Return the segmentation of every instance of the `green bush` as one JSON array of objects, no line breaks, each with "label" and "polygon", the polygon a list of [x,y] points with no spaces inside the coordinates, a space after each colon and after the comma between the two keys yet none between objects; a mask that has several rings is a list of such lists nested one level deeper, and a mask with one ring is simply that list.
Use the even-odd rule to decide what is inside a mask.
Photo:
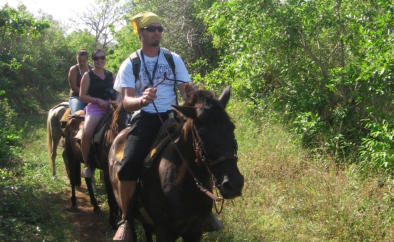
[{"label": "green bush", "polygon": [[365,125],[370,131],[367,137],[362,139],[362,144],[360,147],[360,156],[364,167],[370,168],[387,170],[392,171],[394,170],[394,144],[393,140],[394,134],[394,126],[392,122],[390,123],[385,120],[384,119],[381,123],[377,123],[369,121]]},{"label": "green bush", "polygon": [[[393,119],[392,89],[393,85],[393,37],[391,33],[393,4],[386,1],[357,1],[345,0],[341,1],[325,0],[307,1],[299,0],[279,1],[232,0],[215,2],[207,12],[201,13],[207,23],[209,32],[213,35],[213,43],[220,54],[220,61],[217,68],[204,78],[197,79],[211,87],[216,88],[225,84],[231,84],[237,96],[250,100],[257,104],[265,97],[272,99],[276,110],[281,112],[284,122],[293,125],[295,131],[303,135],[304,145],[310,147],[318,145],[335,155],[337,161],[359,161],[358,151],[360,146],[366,147],[365,139],[371,139],[371,126],[365,126],[363,120],[370,119],[379,124],[386,120],[389,124]],[[389,139],[383,139],[379,142],[385,143]],[[390,142],[384,145],[390,147]],[[371,152],[379,150],[372,148]]]},{"label": "green bush", "polygon": [[20,145],[21,141],[21,136],[22,130],[17,129],[14,124],[16,117],[16,113],[10,107],[6,98],[2,98],[1,93],[0,95],[0,110],[0,167],[4,166],[6,161],[9,159],[12,152],[13,147]]}]

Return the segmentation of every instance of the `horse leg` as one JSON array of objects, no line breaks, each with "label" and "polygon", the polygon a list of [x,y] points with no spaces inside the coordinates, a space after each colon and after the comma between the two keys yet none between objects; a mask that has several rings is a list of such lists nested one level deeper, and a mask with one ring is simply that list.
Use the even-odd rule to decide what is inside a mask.
[{"label": "horse leg", "polygon": [[51,159],[52,169],[52,175],[55,176],[56,176],[56,162],[57,148],[61,137],[60,134],[53,134],[52,132],[52,145],[51,143],[52,149]]},{"label": "horse leg", "polygon": [[76,202],[75,189],[75,185],[71,184],[72,192],[71,200],[72,206],[72,208],[76,208],[77,206]]},{"label": "horse leg", "polygon": [[71,200],[72,208],[76,208],[77,206],[75,192],[75,188],[76,184],[75,183],[71,177],[70,165],[69,161],[70,161],[68,157],[67,152],[65,149],[62,154],[63,158],[66,168],[67,174],[69,178],[71,187]]},{"label": "horse leg", "polygon": [[56,131],[57,126],[55,122],[56,120],[54,115],[52,111],[50,111],[48,115],[47,124],[47,144],[49,160],[50,164],[49,164],[52,169],[52,175],[56,177],[56,166],[55,162],[56,158],[57,148],[60,138],[60,134],[58,134],[57,129]]},{"label": "horse leg", "polygon": [[109,222],[111,226],[115,229],[117,228],[117,221],[119,218],[119,208],[116,201],[113,190],[109,175],[109,171],[108,169],[104,169],[103,173],[104,175],[104,183],[106,188],[108,203],[110,209],[110,213]]},{"label": "horse leg", "polygon": [[95,175],[94,177],[94,172],[91,173],[93,173],[91,179],[92,186],[93,192],[96,192],[97,191],[96,182]]},{"label": "horse leg", "polygon": [[[94,208],[94,212],[96,213],[100,213],[100,209],[97,202],[96,197],[95,199],[94,192],[92,186],[92,179],[90,178],[85,178],[85,180],[88,190],[90,198],[91,203]],[[92,173],[94,174],[94,169]]]}]

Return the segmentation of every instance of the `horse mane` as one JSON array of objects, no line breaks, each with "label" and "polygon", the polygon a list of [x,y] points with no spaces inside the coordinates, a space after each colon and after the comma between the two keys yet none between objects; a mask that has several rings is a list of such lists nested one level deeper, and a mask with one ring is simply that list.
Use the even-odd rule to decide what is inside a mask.
[{"label": "horse mane", "polygon": [[231,122],[231,120],[225,109],[220,102],[220,101],[215,98],[213,92],[206,90],[199,90],[194,92],[190,98],[185,102],[184,106],[189,106],[197,108],[197,115],[198,119],[205,123]]},{"label": "horse mane", "polygon": [[[231,120],[221,103],[215,97],[213,92],[206,90],[197,90],[186,100],[183,106],[194,107],[197,109],[197,115],[198,119],[206,124],[209,123],[215,123],[219,122],[224,124],[230,122],[232,124]],[[183,117],[184,121],[183,126],[183,134],[185,141],[189,135],[194,124],[194,120]],[[184,115],[176,113],[181,117]]]},{"label": "horse mane", "polygon": [[127,113],[123,107],[124,106],[120,103],[115,106],[115,109],[112,115],[112,121],[106,134],[105,138],[105,142],[108,146],[109,147],[113,142],[118,133],[125,128],[126,128],[127,124],[126,121],[127,117]]}]

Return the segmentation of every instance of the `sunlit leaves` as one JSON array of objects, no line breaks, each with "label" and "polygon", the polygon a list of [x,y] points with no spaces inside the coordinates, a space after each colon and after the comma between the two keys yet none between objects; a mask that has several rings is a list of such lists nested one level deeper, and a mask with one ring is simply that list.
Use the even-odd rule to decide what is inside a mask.
[{"label": "sunlit leaves", "polygon": [[[392,102],[393,44],[392,26],[394,25],[392,16],[393,4],[386,1],[315,0],[311,1],[292,0],[284,1],[269,1],[235,0],[216,2],[204,16],[213,37],[213,43],[221,52],[221,62],[217,71],[211,73],[205,82],[214,85],[225,82],[231,83],[239,96],[254,100],[263,96],[272,96],[276,108],[283,112],[285,119],[292,121],[297,128],[310,123],[300,122],[306,114],[318,115],[320,123],[314,131],[315,139],[319,139],[337,154],[338,147],[343,155],[353,153],[367,133],[360,119],[371,117],[378,122],[383,119],[392,120]],[[301,128],[295,129],[307,137],[311,137],[309,132]]]},{"label": "sunlit leaves", "polygon": [[360,147],[360,156],[362,160],[363,165],[367,168],[372,167],[376,169],[381,169],[394,170],[394,143],[393,139],[394,135],[394,128],[392,123],[388,123],[385,119],[380,123],[371,122],[371,120],[366,120],[365,119],[366,123],[365,127],[369,129],[370,131],[367,137],[362,139],[362,144]]},{"label": "sunlit leaves", "polygon": [[4,34],[9,37],[13,34],[26,35],[31,35],[36,37],[39,36],[40,32],[44,29],[49,27],[49,23],[47,21],[34,19],[31,15],[22,12],[15,9],[9,8],[7,6],[0,10],[0,32]]}]

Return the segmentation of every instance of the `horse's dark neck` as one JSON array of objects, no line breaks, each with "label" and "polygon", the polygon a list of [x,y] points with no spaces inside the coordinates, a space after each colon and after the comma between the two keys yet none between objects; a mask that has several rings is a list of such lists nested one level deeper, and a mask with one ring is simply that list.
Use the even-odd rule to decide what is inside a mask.
[{"label": "horse's dark neck", "polygon": [[205,188],[210,189],[210,175],[208,171],[206,166],[200,160],[196,159],[196,155],[194,151],[193,142],[193,137],[192,133],[193,123],[185,123],[177,144],[178,150],[181,151],[184,160],[181,160],[182,157],[178,157],[181,163],[176,165],[179,167],[181,166],[188,167],[186,170],[185,177],[186,181],[189,181],[188,186],[191,186],[191,189],[198,189],[194,181],[194,178],[198,179],[205,187]]}]

